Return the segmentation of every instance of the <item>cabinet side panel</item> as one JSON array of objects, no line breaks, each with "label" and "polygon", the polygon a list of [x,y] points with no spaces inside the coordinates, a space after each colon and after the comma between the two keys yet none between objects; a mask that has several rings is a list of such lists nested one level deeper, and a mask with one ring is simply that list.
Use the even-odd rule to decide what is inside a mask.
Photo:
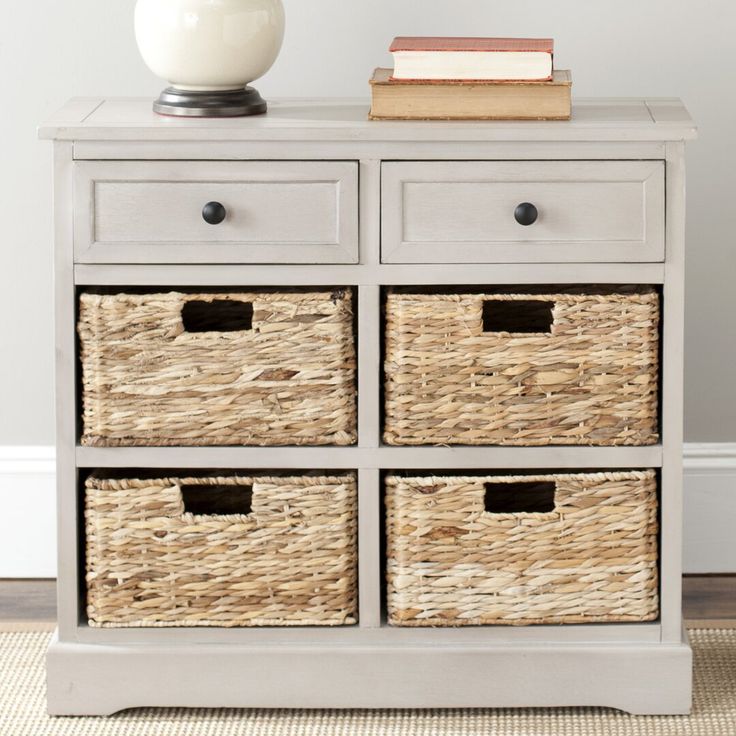
[{"label": "cabinet side panel", "polygon": [[80,557],[77,474],[75,461],[76,427],[75,298],[73,259],[73,204],[72,186],[73,164],[73,143],[55,142],[54,147],[54,204],[55,270],[54,279],[56,380],[55,384],[57,501],[58,549],[58,612],[59,636],[61,641],[72,641],[76,639],[76,630],[79,614],[80,590]]},{"label": "cabinet side panel", "polygon": [[662,637],[664,642],[680,642],[682,635],[682,471],[683,433],[684,267],[685,180],[683,143],[667,144],[666,175],[666,249],[665,280],[663,292],[662,381],[662,429],[663,463],[661,479],[661,605]]}]

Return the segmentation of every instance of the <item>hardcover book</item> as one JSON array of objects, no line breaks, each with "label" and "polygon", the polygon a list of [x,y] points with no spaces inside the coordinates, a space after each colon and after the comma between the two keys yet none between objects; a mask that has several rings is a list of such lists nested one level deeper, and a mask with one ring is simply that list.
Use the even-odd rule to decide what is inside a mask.
[{"label": "hardcover book", "polygon": [[404,80],[482,80],[505,81],[512,80],[535,81],[550,80],[552,76],[554,43],[551,39],[449,37],[396,37],[389,49],[394,58],[393,78]]},{"label": "hardcover book", "polygon": [[380,68],[375,70],[373,77],[370,81],[372,93],[371,119],[462,120],[566,120],[571,118],[571,73],[566,70],[555,70],[551,81],[503,82],[419,81],[395,80],[390,69]]}]

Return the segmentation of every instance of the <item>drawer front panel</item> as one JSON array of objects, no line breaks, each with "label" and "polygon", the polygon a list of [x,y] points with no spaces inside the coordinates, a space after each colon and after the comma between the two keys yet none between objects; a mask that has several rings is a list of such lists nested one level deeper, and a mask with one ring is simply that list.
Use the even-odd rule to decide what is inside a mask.
[{"label": "drawer front panel", "polygon": [[[75,225],[75,260],[83,263],[358,263],[358,165],[354,162],[178,162],[93,162],[76,164],[75,195],[78,204]],[[225,219],[218,224],[209,224],[203,217],[203,207],[213,201],[225,207]]]},{"label": "drawer front panel", "polygon": [[[664,261],[664,163],[660,161],[601,161],[477,162],[385,162],[382,171],[382,261],[389,263],[602,262],[635,261]],[[536,209],[536,220],[527,226],[516,221],[515,212],[520,203],[532,203]]]}]

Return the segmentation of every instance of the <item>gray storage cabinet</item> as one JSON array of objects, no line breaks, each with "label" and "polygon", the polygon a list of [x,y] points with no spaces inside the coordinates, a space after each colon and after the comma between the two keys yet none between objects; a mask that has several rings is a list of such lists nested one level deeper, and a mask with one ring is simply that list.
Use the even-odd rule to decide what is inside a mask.
[{"label": "gray storage cabinet", "polygon": [[[681,616],[683,297],[685,194],[684,143],[695,136],[694,124],[678,99],[578,100],[570,122],[368,122],[366,103],[349,100],[276,102],[265,116],[245,119],[181,120],[154,116],[148,99],[73,99],[40,130],[54,145],[59,571],[59,622],[48,653],[48,707],[51,714],[106,714],[136,706],[361,708],[424,707],[610,706],[641,714],[687,713],[691,704],[692,660]],[[638,446],[387,446],[382,443],[381,299],[383,286],[473,287],[557,284],[641,284],[661,290],[660,417],[657,443]],[[354,288],[357,295],[358,444],[344,447],[93,447],[80,444],[79,366],[75,336],[78,293],[86,288],[177,290],[220,287],[231,290],[289,286]],[[86,621],[81,498],[84,477],[92,470],[175,469],[179,473],[207,468],[241,472],[318,470],[332,476],[355,470],[358,481],[358,624],[338,627],[95,628]],[[430,471],[439,475],[541,471],[656,469],[659,485],[659,616],[648,622],[518,626],[404,627],[386,624],[381,542],[383,471]],[[538,219],[530,226],[515,221],[515,207],[524,202],[535,204]],[[201,215],[208,202],[224,205],[226,220],[213,226]]]}]

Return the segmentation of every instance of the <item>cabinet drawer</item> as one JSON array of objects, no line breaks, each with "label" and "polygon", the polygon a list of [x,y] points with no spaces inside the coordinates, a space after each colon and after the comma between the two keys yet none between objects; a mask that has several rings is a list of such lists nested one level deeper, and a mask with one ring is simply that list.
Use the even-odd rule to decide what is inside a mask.
[{"label": "cabinet drawer", "polygon": [[[94,162],[76,163],[75,178],[76,219],[74,237],[76,262],[88,263],[358,263],[358,166],[356,162],[137,162]],[[217,224],[208,224],[202,210],[210,202],[222,204],[226,218]]]},{"label": "cabinet drawer", "polygon": [[[608,262],[664,261],[664,163],[660,161],[539,161],[477,162],[390,162],[382,166],[382,261],[389,263]],[[515,212],[520,203],[532,203],[536,209],[536,220],[527,226],[516,221]]]}]

